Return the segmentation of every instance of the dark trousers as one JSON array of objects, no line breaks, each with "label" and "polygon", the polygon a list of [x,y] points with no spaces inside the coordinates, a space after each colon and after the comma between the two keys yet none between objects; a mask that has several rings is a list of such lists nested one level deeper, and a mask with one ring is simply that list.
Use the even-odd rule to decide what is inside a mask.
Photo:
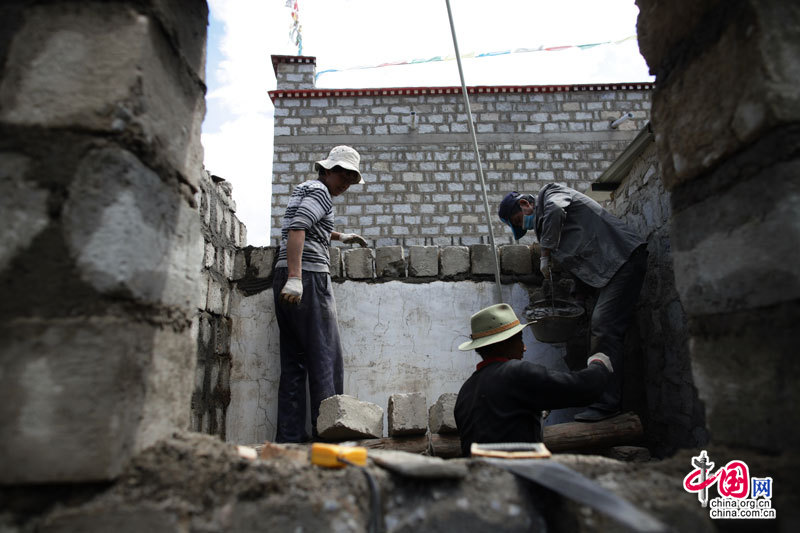
[{"label": "dark trousers", "polygon": [[288,269],[279,267],[274,273],[273,287],[276,315],[280,331],[280,353],[281,371],[278,396],[278,409],[276,442],[305,442],[309,440],[306,430],[306,379],[308,379],[312,421],[312,435],[316,437],[316,425],[320,403],[326,398],[343,393],[343,363],[335,303],[330,275],[326,273],[302,271],[303,293],[300,305],[294,305],[281,301],[279,295],[288,278]]},{"label": "dark trousers", "polygon": [[646,245],[642,245],[633,252],[628,260],[617,272],[605,287],[600,289],[591,319],[591,354],[601,352],[608,356],[611,361],[614,371],[610,376],[606,389],[599,401],[591,406],[608,411],[620,410],[621,402],[624,351],[624,337],[635,311],[635,307],[645,276],[648,256]]}]

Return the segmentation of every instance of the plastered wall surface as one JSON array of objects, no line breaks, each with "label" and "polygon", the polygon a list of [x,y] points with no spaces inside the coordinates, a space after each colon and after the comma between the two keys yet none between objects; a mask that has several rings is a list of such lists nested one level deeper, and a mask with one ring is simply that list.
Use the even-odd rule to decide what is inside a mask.
[{"label": "plastered wall surface", "polygon": [[[345,281],[334,285],[345,364],[344,393],[379,405],[384,411],[384,435],[387,427],[386,416],[389,395],[396,393],[425,392],[428,407],[444,392],[457,392],[480,360],[476,352],[459,352],[457,346],[468,338],[470,315],[495,302],[495,285],[491,282],[436,282],[418,284],[395,281],[376,283]],[[228,408],[226,440],[238,443],[255,443],[274,438],[277,409],[277,388],[280,374],[279,355],[279,333],[274,311],[272,289],[248,297],[236,289],[231,300],[232,313],[240,318],[234,322],[231,343],[233,365],[231,376],[231,401]],[[554,369],[565,370],[562,346],[542,344],[526,328],[523,338],[528,348],[524,358]],[[523,322],[525,308],[529,302],[528,290],[522,283],[503,284],[503,295]],[[550,424],[559,418],[551,414]]]}]

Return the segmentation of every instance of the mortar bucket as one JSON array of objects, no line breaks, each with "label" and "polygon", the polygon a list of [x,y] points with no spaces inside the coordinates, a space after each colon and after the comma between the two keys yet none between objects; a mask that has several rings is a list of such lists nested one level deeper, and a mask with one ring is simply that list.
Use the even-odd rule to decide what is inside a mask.
[{"label": "mortar bucket", "polygon": [[571,301],[558,299],[542,299],[534,302],[531,308],[526,315],[534,335],[539,342],[552,343],[565,342],[578,333],[581,318],[585,311],[582,307]]}]

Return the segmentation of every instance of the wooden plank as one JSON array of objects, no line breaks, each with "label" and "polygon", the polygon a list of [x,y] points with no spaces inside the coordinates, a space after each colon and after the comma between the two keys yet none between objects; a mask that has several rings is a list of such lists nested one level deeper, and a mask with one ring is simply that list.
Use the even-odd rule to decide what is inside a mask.
[{"label": "wooden plank", "polygon": [[427,452],[429,443],[427,434],[418,436],[404,437],[391,437],[376,439],[367,439],[356,441],[356,445],[365,447],[369,449],[377,449],[401,451],[412,453],[422,454]]}]

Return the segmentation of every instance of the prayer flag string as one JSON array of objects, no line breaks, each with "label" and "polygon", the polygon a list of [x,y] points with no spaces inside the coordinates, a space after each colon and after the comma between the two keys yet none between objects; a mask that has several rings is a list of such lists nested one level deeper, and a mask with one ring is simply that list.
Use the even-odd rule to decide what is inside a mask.
[{"label": "prayer flag string", "polygon": [[302,27],[299,22],[299,13],[298,0],[287,0],[285,6],[291,8],[292,10],[291,14],[292,22],[289,33],[290,42],[298,47],[298,56],[302,56]]},{"label": "prayer flag string", "polygon": [[[637,38],[636,34],[618,40],[575,45],[547,46],[542,45],[534,48],[520,48],[500,51],[484,52],[481,53],[471,52],[460,55],[462,59],[494,57],[502,55],[537,52],[557,52],[571,49],[584,50],[600,46],[620,44]],[[375,65],[370,65],[341,68],[332,68],[323,70],[316,73],[316,80],[325,73],[359,70],[404,65],[411,65],[456,60],[455,55],[451,55],[444,56],[436,56],[429,58],[418,58],[407,60],[388,62]]]}]

